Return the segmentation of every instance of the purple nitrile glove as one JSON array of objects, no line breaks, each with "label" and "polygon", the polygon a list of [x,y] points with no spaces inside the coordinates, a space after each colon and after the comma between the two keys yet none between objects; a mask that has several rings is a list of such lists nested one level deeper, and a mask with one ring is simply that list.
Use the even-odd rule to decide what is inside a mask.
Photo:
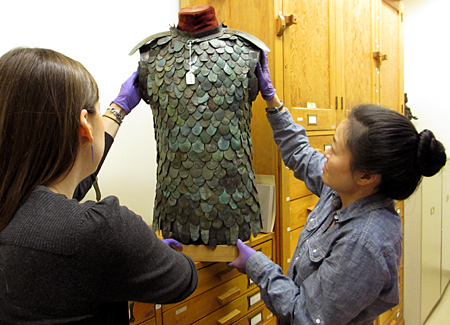
[{"label": "purple nitrile glove", "polygon": [[257,62],[255,73],[258,78],[258,82],[260,91],[263,98],[267,101],[273,99],[274,95],[275,95],[276,91],[272,84],[268,63],[267,53],[265,51],[261,51],[260,62]]},{"label": "purple nitrile glove", "polygon": [[114,100],[112,102],[118,105],[125,110],[126,114],[130,113],[132,109],[138,105],[141,99],[139,90],[139,86],[138,71],[136,71],[122,84],[120,92],[117,98]]},{"label": "purple nitrile glove", "polygon": [[246,274],[246,270],[245,267],[247,262],[251,255],[252,255],[257,252],[256,251],[250,247],[249,247],[242,242],[242,240],[238,239],[236,245],[239,250],[239,255],[237,259],[227,264],[229,267],[233,267],[237,268],[239,272]]},{"label": "purple nitrile glove", "polygon": [[177,249],[177,248],[180,249],[182,248],[182,244],[177,241],[177,240],[170,238],[166,239],[162,239],[162,243],[163,242],[172,248]]}]

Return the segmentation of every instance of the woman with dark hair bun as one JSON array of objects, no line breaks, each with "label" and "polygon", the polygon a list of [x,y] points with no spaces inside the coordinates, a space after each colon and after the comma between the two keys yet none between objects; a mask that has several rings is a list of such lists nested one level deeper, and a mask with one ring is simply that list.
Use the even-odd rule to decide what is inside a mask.
[{"label": "woman with dark hair bun", "polygon": [[261,93],[267,104],[267,115],[274,137],[286,166],[293,170],[294,176],[305,182],[306,186],[320,198],[314,209],[309,215],[301,233],[286,276],[282,269],[262,253],[258,253],[238,240],[237,245],[240,252],[239,257],[228,265],[248,275],[260,288],[263,299],[267,306],[278,318],[280,324],[371,324],[381,314],[399,303],[398,271],[402,252],[402,231],[401,218],[396,212],[394,199],[403,200],[412,194],[423,177],[435,175],[446,163],[445,149],[429,129],[418,133],[410,121],[404,116],[392,110],[371,104],[356,106],[336,130],[332,146],[322,154],[310,146],[305,129],[294,121],[277,96],[271,81],[266,54],[264,52],[256,69]]},{"label": "woman with dark hair bun", "polygon": [[379,191],[392,199],[404,200],[414,192],[423,176],[433,176],[445,165],[446,159],[445,150],[441,142],[436,139],[431,131],[425,130],[419,134],[411,122],[398,112],[372,104],[355,106],[350,113],[346,122],[348,126],[346,133],[346,144],[351,154],[351,171],[363,171],[369,174],[376,174],[381,176],[380,180]]},{"label": "woman with dark hair bun", "polygon": [[79,203],[91,186],[123,120],[141,100],[137,83],[137,71],[123,83],[119,95],[101,116],[98,87],[92,75],[78,62],[56,51],[37,48],[17,48],[0,57],[0,321],[1,325],[16,324],[129,324],[128,301],[159,303],[173,303],[183,300],[195,290],[198,278],[195,264],[189,257],[171,248],[180,244],[172,239],[160,240],[142,218],[120,204],[117,197],[109,196],[98,202],[90,201]]}]

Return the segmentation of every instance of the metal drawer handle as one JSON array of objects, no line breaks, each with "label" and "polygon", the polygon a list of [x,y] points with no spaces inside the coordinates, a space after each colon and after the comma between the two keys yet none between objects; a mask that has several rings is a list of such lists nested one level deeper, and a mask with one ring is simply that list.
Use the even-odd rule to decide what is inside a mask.
[{"label": "metal drawer handle", "polygon": [[229,302],[235,298],[240,295],[240,289],[236,287],[233,287],[233,288],[229,290],[223,294],[217,297],[217,299],[221,304],[225,304]]},{"label": "metal drawer handle", "polygon": [[217,321],[217,324],[220,325],[227,325],[231,324],[237,320],[241,317],[241,311],[237,309],[235,309],[222,318]]},{"label": "metal drawer handle", "polygon": [[225,269],[217,273],[216,274],[217,277],[222,281],[223,281],[227,279],[226,276],[231,272],[235,270],[236,269],[230,268],[226,269]]}]

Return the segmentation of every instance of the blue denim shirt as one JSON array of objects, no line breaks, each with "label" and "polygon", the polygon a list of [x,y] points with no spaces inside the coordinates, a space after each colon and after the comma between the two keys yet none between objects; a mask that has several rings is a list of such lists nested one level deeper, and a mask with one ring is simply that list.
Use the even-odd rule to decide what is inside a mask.
[{"label": "blue denim shirt", "polygon": [[[273,134],[286,166],[293,170],[296,177],[304,181],[309,189],[321,198],[309,216],[300,236],[286,276],[281,268],[260,252],[253,254],[246,263],[246,271],[249,276],[261,289],[262,296],[267,306],[278,318],[281,324],[372,324],[378,315],[399,303],[398,270],[402,252],[402,231],[401,220],[395,209],[394,201],[379,193],[364,198],[342,209],[340,199],[336,192],[322,183],[322,169],[325,159],[324,155],[309,146],[305,129],[293,121],[288,110],[267,117],[273,129]],[[334,219],[335,225],[329,228]]]}]

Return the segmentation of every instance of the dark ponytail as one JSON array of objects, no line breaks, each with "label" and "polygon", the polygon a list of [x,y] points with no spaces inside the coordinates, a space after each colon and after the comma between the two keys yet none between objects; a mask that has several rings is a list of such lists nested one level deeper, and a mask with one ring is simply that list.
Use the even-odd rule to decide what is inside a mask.
[{"label": "dark ponytail", "polygon": [[352,155],[351,170],[381,175],[380,192],[394,199],[401,200],[406,199],[415,191],[423,176],[433,176],[446,164],[446,156],[444,146],[436,139],[431,131],[425,130],[419,134],[412,123],[404,116],[397,112],[377,105],[368,104],[355,107],[351,112],[348,119],[349,123],[347,141],[347,145]]}]

